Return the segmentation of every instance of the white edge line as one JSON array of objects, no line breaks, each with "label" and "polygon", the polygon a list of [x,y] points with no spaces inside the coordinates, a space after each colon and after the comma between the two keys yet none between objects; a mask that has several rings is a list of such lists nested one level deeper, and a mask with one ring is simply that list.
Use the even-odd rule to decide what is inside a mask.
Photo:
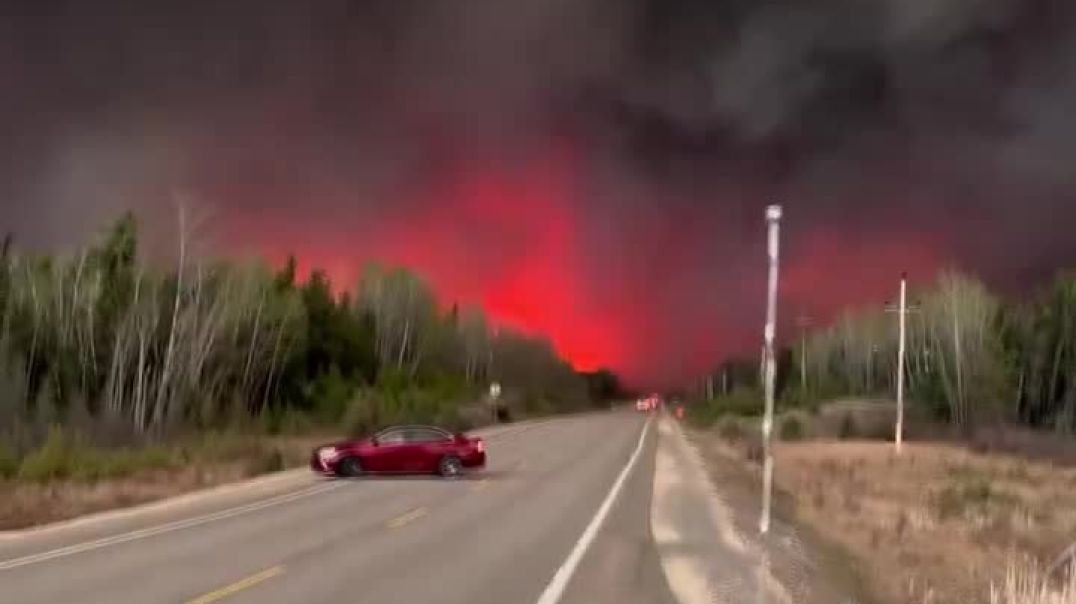
[{"label": "white edge line", "polygon": [[[191,491],[187,493],[132,506],[92,513],[68,519],[26,528],[6,531],[0,529],[0,543],[26,539],[86,525],[118,520],[201,502],[202,500],[255,488],[270,486],[275,483],[304,478],[312,472],[307,468],[295,468],[268,475]],[[494,426],[488,426],[472,431],[474,435],[489,439],[497,439],[528,430],[556,421],[561,418],[544,418]]]},{"label": "white edge line", "polygon": [[631,472],[637,463],[643,449],[646,437],[650,428],[651,421],[647,420],[634,451],[612,486],[605,499],[567,557],[537,600],[536,604],[556,604],[560,601],[567,586],[583,557],[597,535]]},{"label": "white edge line", "polygon": [[296,468],[245,480],[195,490],[179,495],[151,501],[131,506],[96,512],[59,521],[26,528],[0,532],[0,544],[8,542],[36,537],[64,530],[72,529],[86,525],[118,520],[198,503],[210,498],[226,496],[242,491],[273,486],[275,483],[304,478],[312,472],[307,468]]},{"label": "white edge line", "polygon": [[197,526],[267,508],[303,498],[340,487],[343,483],[336,482],[314,486],[300,491],[205,515],[146,528],[22,557],[0,562],[0,572],[20,567],[133,541]]}]

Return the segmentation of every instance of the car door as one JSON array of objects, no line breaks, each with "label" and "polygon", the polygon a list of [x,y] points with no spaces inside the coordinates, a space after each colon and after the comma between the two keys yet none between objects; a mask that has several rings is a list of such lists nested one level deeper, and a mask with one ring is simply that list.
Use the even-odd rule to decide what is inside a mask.
[{"label": "car door", "polygon": [[406,431],[402,429],[388,429],[376,435],[371,447],[363,459],[364,465],[368,471],[388,473],[406,471],[407,448]]},{"label": "car door", "polygon": [[436,472],[439,468],[440,460],[447,454],[452,451],[453,440],[451,434],[444,431],[432,428],[420,428],[408,429],[407,436],[408,446],[407,450],[408,464],[410,471],[419,472]]}]

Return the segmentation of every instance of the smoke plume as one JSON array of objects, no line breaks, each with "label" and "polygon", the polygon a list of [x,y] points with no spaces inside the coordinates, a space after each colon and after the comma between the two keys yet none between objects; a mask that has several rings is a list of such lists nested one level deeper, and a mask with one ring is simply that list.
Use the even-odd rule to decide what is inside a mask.
[{"label": "smoke plume", "polygon": [[1076,181],[1076,6],[1062,0],[368,0],[303,2],[241,0],[205,5],[109,0],[56,5],[47,15],[37,3],[8,1],[0,20],[0,226],[32,250],[73,247],[122,209],[134,208],[151,224],[168,224],[178,196],[213,210],[207,229],[226,253],[257,253],[276,261],[293,251],[306,267],[325,266],[341,287],[350,287],[367,259],[409,263],[427,275],[446,299],[485,304],[499,320],[546,334],[581,367],[612,365],[637,383],[663,383],[693,374],[728,354],[756,351],[760,339],[765,265],[761,208],[776,201],[786,205],[782,315],[826,318],[842,307],[886,299],[904,269],[923,282],[944,265],[971,269],[1005,292],[1027,291],[1076,258]]}]

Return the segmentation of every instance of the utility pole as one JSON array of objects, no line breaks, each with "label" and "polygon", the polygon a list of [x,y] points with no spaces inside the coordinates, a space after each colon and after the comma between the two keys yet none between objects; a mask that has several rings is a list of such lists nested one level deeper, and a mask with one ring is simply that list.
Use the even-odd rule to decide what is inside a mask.
[{"label": "utility pole", "polygon": [[768,248],[769,268],[766,324],[764,334],[764,364],[765,414],[762,424],[762,430],[764,457],[762,505],[760,524],[760,533],[766,535],[770,529],[774,466],[771,442],[772,437],[775,389],[775,367],[774,344],[776,332],[777,299],[779,256],[779,235],[782,210],[781,205],[770,205],[766,210],[766,220],[768,228]]},{"label": "utility pole", "polygon": [[801,389],[805,396],[807,391],[807,357],[806,334],[806,328],[812,324],[811,318],[804,315],[801,315],[796,322],[800,330],[800,367]]},{"label": "utility pole", "polygon": [[[899,335],[897,373],[897,413],[894,436],[895,440],[895,450],[899,454],[902,450],[904,427],[904,391],[906,359],[907,316],[910,311],[907,302],[907,273],[902,273],[900,282],[899,305],[896,311],[899,315]],[[887,312],[891,312],[895,309],[886,308]]]},{"label": "utility pole", "polygon": [[957,416],[960,427],[966,427],[965,421],[966,419],[965,414],[962,369],[962,360],[961,329],[959,313],[956,304],[954,294],[953,311],[953,337],[955,360],[955,369],[957,393]]},{"label": "utility pole", "polygon": [[902,449],[904,414],[904,383],[905,371],[906,337],[907,295],[907,276],[905,272],[901,277],[900,287],[899,338],[897,389],[897,415],[895,433],[895,448],[898,455]]}]

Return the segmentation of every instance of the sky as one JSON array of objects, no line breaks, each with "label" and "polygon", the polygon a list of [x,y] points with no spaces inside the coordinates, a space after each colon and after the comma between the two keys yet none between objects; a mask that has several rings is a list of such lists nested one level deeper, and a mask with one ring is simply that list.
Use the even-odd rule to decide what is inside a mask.
[{"label": "sky", "polygon": [[841,309],[889,299],[902,270],[924,283],[946,266],[974,272],[1012,296],[1034,290],[1076,259],[1076,6],[1064,0],[329,0],[314,3],[268,0],[207,3],[119,1],[42,3],[7,1],[0,10],[0,230],[13,232],[24,248],[64,250],[80,244],[124,209],[135,209],[151,230],[174,225],[177,203],[198,209],[201,235],[220,253],[263,256],[277,263],[293,252],[304,267],[325,267],[339,287],[349,289],[368,260],[409,264],[428,278],[446,301],[482,304],[498,321],[547,336],[581,370],[610,365],[635,384],[663,384],[697,374],[730,354],[756,354],[761,340],[766,269],[764,207],[783,203],[781,313],[784,337],[801,314],[822,323]]}]

